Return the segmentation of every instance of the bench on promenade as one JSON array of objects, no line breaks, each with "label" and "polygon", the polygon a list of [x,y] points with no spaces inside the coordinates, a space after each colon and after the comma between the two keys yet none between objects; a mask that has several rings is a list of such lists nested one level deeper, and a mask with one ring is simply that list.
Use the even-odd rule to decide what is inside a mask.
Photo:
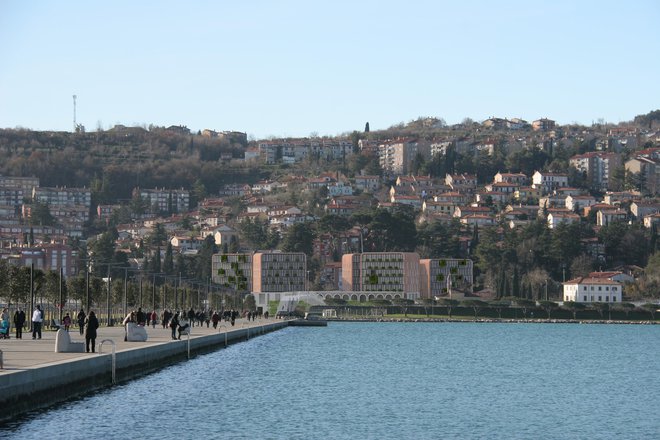
[{"label": "bench on promenade", "polygon": [[58,328],[55,341],[55,353],[81,353],[85,351],[85,342],[73,342],[70,337],[69,333],[62,328]]},{"label": "bench on promenade", "polygon": [[63,328],[63,326],[59,320],[57,319],[51,319],[49,327],[52,329],[57,330],[61,328]]},{"label": "bench on promenade", "polygon": [[147,333],[145,327],[129,321],[126,325],[126,340],[129,342],[143,342],[147,341]]}]

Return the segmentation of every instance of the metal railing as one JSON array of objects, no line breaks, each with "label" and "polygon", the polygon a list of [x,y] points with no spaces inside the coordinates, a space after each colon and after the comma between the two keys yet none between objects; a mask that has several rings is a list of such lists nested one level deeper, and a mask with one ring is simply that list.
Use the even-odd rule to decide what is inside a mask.
[{"label": "metal railing", "polygon": [[103,344],[107,342],[111,344],[112,346],[112,367],[111,365],[112,373],[112,385],[116,384],[116,345],[113,339],[106,339],[102,341],[101,342],[99,346],[99,355],[103,354],[102,353]]}]

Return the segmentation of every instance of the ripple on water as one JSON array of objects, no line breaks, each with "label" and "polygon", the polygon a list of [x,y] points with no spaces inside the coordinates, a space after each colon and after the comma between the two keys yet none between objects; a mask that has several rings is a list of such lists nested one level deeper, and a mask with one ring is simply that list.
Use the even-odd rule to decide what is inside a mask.
[{"label": "ripple on water", "polygon": [[660,387],[653,386],[660,359],[660,326],[595,326],[525,324],[415,323],[332,323],[326,328],[287,328],[166,368],[159,372],[28,417],[0,429],[0,438],[113,438],[125,438],[128,433],[144,432],[148,436],[192,438],[353,439],[448,438],[528,439],[547,438],[657,438],[660,428],[657,410],[660,400]]}]

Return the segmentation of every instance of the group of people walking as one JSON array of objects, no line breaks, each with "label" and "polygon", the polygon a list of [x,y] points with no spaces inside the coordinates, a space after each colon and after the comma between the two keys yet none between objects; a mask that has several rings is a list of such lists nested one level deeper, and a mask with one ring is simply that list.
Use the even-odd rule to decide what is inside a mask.
[{"label": "group of people walking", "polygon": [[[242,313],[236,310],[195,311],[192,307],[189,311],[180,311],[172,312],[166,308],[161,315],[161,321],[163,329],[170,328],[172,339],[181,339],[181,335],[190,332],[190,328],[194,327],[196,322],[200,327],[205,323],[208,328],[212,324],[214,329],[218,328],[220,321],[230,322],[234,327],[236,319],[242,316],[248,320],[254,320],[257,316],[261,319],[262,313],[255,311],[246,311]],[[99,327],[99,321],[92,309],[87,315],[82,307],[75,318],[81,336],[85,337],[86,351],[94,353],[96,346],[97,331]],[[151,312],[143,312],[141,307],[127,315],[123,322],[124,327],[130,322],[134,322],[139,325],[156,327],[158,316],[155,310]],[[32,329],[32,339],[41,339],[44,320],[44,312],[40,305],[36,305],[31,317]],[[12,317],[17,339],[22,339],[23,329],[26,324],[27,317],[25,311],[19,306]],[[10,320],[8,308],[4,308],[0,317],[0,332],[4,330],[9,338],[9,324]],[[62,322],[64,330],[68,331],[73,324],[73,320],[68,312]],[[265,318],[269,316],[266,311]]]}]

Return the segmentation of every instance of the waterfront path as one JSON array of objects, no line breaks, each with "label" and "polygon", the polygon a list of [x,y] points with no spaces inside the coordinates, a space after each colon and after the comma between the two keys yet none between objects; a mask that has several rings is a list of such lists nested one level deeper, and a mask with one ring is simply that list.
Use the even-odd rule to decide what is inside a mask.
[{"label": "waterfront path", "polygon": [[[11,339],[0,339],[0,348],[3,358],[3,367],[0,371],[0,378],[4,375],[23,370],[37,368],[54,363],[59,363],[81,358],[87,358],[98,355],[100,342],[108,338],[115,342],[117,352],[142,348],[155,345],[176,342],[171,339],[171,328],[162,329],[162,325],[157,324],[155,328],[147,327],[148,338],[147,342],[124,342],[124,330],[123,326],[101,327],[98,330],[96,353],[55,353],[55,342],[56,330],[42,330],[42,339],[33,340],[31,332],[24,331],[22,339],[15,339],[15,332],[12,327]],[[248,323],[247,319],[237,319],[234,327],[228,322],[221,322],[218,329],[214,329],[211,324],[207,329],[206,325],[193,327],[190,335],[191,339],[209,335],[263,326],[263,325],[280,321],[272,319],[257,319]],[[69,333],[73,342],[84,342],[84,336],[80,335],[77,327],[72,327]],[[111,353],[112,347],[107,342],[103,347],[103,353]],[[184,335],[180,338],[184,341],[188,338]]]}]

